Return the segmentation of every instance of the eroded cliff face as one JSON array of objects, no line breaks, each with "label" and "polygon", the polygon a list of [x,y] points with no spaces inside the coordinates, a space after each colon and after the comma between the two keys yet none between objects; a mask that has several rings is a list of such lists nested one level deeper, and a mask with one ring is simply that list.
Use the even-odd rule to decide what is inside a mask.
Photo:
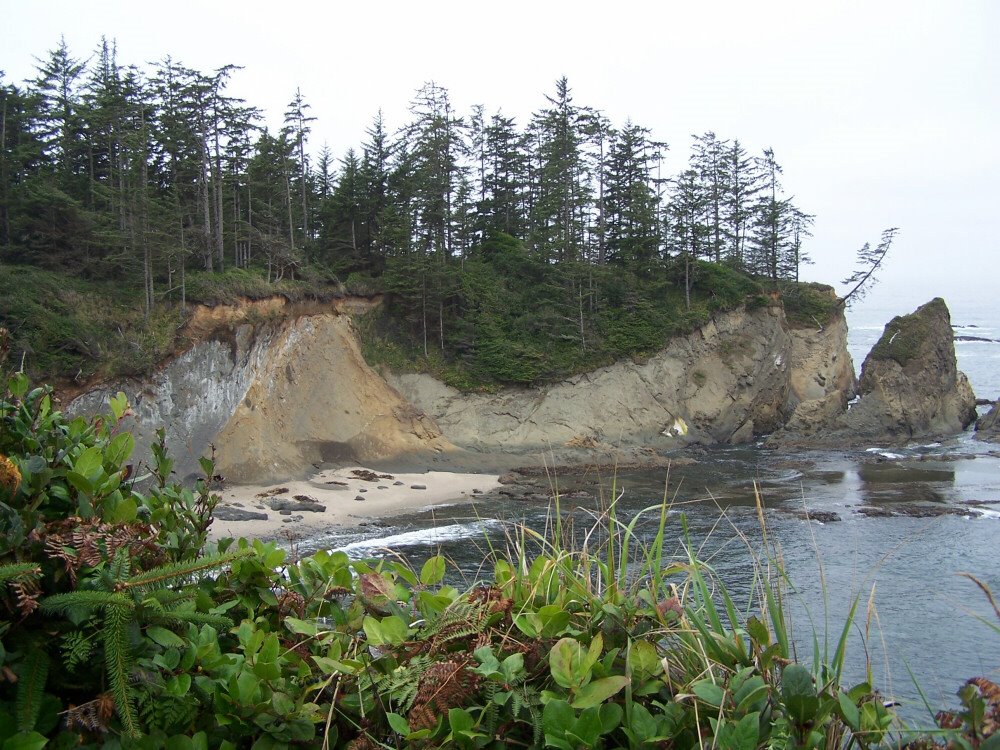
[{"label": "eroded cliff face", "polygon": [[825,330],[789,330],[780,306],[722,313],[695,333],[672,340],[664,350],[642,363],[626,361],[546,387],[504,390],[495,394],[463,394],[424,374],[389,375],[390,381],[405,398],[432,417],[455,445],[478,450],[530,450],[554,446],[621,445],[663,446],[694,442],[707,444],[748,442],[755,435],[776,430],[799,401],[853,386],[854,373],[846,347],[846,325],[841,315]]},{"label": "eroded cliff face", "polygon": [[199,307],[194,312],[184,334],[195,343],[145,379],[108,384],[75,398],[68,406],[69,413],[93,413],[104,409],[111,394],[126,392],[135,414],[123,425],[136,436],[138,459],[146,456],[157,429],[164,428],[179,479],[199,474],[198,458],[215,446],[218,471],[230,479],[249,482],[275,480],[300,475],[313,463],[329,459],[363,459],[421,450],[443,450],[450,447],[430,420],[415,411],[363,362],[350,322],[350,314],[369,308],[378,301],[353,298],[323,302],[289,303],[281,297],[229,306]]},{"label": "eroded cliff face", "polygon": [[218,468],[223,475],[245,481],[275,480],[291,476],[312,464],[341,460],[366,460],[425,450],[444,450],[451,447],[431,420],[404,401],[363,359],[349,317],[326,314],[298,318],[285,323],[271,341],[267,358],[260,364],[243,397],[215,439]]},{"label": "eroded cliff face", "polygon": [[626,361],[543,388],[509,389],[493,394],[462,394],[427,375],[379,375],[363,361],[350,317],[375,303],[358,299],[293,304],[278,299],[196,310],[186,333],[195,343],[146,380],[114,384],[74,400],[71,411],[95,411],[117,390],[126,391],[136,413],[131,425],[142,453],[158,428],[165,427],[181,478],[197,472],[197,458],[215,446],[218,471],[231,480],[245,482],[275,481],[300,475],[319,462],[383,459],[402,454],[449,451],[457,446],[480,451],[530,451],[566,446],[585,449],[615,446],[646,448],[745,442],[779,428],[798,405],[830,397],[842,405],[853,391],[854,373],[846,347],[846,325],[841,315],[823,329],[789,329],[780,305],[721,313],[695,333],[671,340],[663,351],[643,362]]}]

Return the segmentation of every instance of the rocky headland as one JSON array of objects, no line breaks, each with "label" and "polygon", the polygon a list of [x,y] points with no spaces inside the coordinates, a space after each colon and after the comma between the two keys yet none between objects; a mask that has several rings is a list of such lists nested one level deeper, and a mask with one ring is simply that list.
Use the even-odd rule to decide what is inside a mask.
[{"label": "rocky headland", "polygon": [[[841,306],[822,324],[792,325],[779,302],[720,313],[696,331],[667,341],[661,351],[643,361],[627,360],[553,384],[488,393],[461,393],[428,375],[376,372],[363,359],[351,316],[378,301],[347,299],[298,307],[279,299],[197,310],[188,326],[192,345],[147,379],[110,384],[73,400],[70,411],[93,411],[121,389],[133,403],[132,425],[141,449],[164,427],[182,477],[197,472],[196,458],[214,449],[218,472],[232,482],[261,484],[303,478],[324,466],[375,462],[500,471],[540,459],[562,463],[610,463],[652,466],[681,457],[695,445],[741,444],[769,435],[772,446],[889,445],[959,432],[975,419],[975,400],[965,376],[957,371],[948,308],[937,298],[910,314],[893,319],[863,365],[859,382],[847,349],[847,325]],[[996,416],[981,422],[982,435],[996,434]]]}]

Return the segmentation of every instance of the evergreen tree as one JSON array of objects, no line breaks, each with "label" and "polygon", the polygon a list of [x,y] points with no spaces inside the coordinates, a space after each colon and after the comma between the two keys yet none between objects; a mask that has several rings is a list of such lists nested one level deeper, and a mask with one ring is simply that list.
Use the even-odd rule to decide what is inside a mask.
[{"label": "evergreen tree", "polygon": [[724,225],[724,204],[727,185],[726,174],[726,158],[727,142],[718,140],[714,132],[708,132],[700,136],[693,136],[694,142],[691,157],[691,168],[697,172],[706,203],[708,235],[709,246],[706,254],[717,263],[722,260],[727,241],[726,232]]},{"label": "evergreen tree", "polygon": [[530,235],[532,244],[542,259],[560,261],[575,260],[585,256],[586,213],[590,203],[590,191],[585,168],[582,147],[584,137],[583,126],[586,113],[574,105],[567,79],[563,77],[557,81],[555,95],[545,97],[551,106],[535,114],[531,126],[532,139],[536,147],[534,160],[537,165],[534,179]]},{"label": "evergreen tree", "polygon": [[309,243],[312,238],[309,219],[308,194],[307,186],[309,171],[308,161],[305,149],[308,135],[311,130],[308,124],[317,118],[306,115],[311,106],[306,103],[300,89],[297,88],[294,97],[287,107],[285,114],[285,126],[290,129],[292,138],[295,142],[297,155],[297,175],[301,204],[301,218],[303,243]]},{"label": "evergreen tree", "polygon": [[653,182],[652,171],[660,154],[648,140],[648,130],[628,122],[623,129],[612,134],[608,164],[606,193],[607,235],[608,258],[647,274],[659,248],[659,229],[657,225],[658,201]]},{"label": "evergreen tree", "polygon": [[727,259],[735,266],[741,268],[745,266],[747,237],[753,214],[756,201],[761,188],[760,173],[756,167],[756,162],[750,157],[737,138],[723,150],[723,171],[725,182],[721,211],[721,220],[728,243]]}]

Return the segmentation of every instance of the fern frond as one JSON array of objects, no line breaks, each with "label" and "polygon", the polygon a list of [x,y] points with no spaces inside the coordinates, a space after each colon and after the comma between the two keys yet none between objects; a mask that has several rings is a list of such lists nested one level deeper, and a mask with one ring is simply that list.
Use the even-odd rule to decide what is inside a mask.
[{"label": "fern frond", "polygon": [[181,623],[190,623],[198,625],[209,625],[220,630],[232,628],[234,624],[231,619],[222,615],[184,610],[168,610],[148,617],[144,620],[152,624],[171,625]]},{"label": "fern frond", "polygon": [[29,576],[36,579],[41,573],[40,567],[35,563],[14,563],[0,566],[0,583],[13,579]]},{"label": "fern frond", "polygon": [[63,637],[61,646],[63,657],[63,664],[69,671],[73,671],[81,664],[88,660],[93,651],[94,643],[91,637],[86,636],[80,631],[74,631],[67,634]]},{"label": "fern frond", "polygon": [[421,634],[421,639],[430,643],[430,652],[438,651],[445,644],[452,641],[478,635],[484,631],[490,622],[491,613],[488,606],[478,602],[462,601],[456,601],[443,611]]},{"label": "fern frond", "polygon": [[359,692],[363,693],[370,688],[375,696],[386,696],[390,698],[393,704],[390,708],[398,713],[403,714],[407,713],[412,705],[424,673],[433,662],[429,656],[421,654],[416,656],[405,664],[398,667],[387,674],[367,672],[360,677],[358,682]]},{"label": "fern frond", "polygon": [[131,610],[135,608],[135,602],[130,598],[119,593],[103,591],[77,591],[67,593],[51,595],[40,602],[42,612],[57,613],[63,613],[75,607],[84,607],[93,608],[113,606],[125,608]]},{"label": "fern frond", "polygon": [[241,558],[245,558],[256,554],[253,549],[245,549],[229,553],[207,556],[194,561],[174,563],[160,566],[131,577],[120,586],[121,589],[153,589],[165,587],[171,584],[186,581],[200,573],[223,567]]},{"label": "fern frond", "polygon": [[106,665],[111,691],[114,697],[117,710],[126,734],[134,739],[140,735],[138,718],[128,690],[129,674],[132,664],[126,629],[131,621],[131,609],[118,603],[106,607],[103,633]]},{"label": "fern frond", "polygon": [[18,729],[25,732],[33,730],[39,714],[50,663],[48,654],[37,645],[29,649],[24,659],[17,670],[18,681],[15,708],[17,719]]}]

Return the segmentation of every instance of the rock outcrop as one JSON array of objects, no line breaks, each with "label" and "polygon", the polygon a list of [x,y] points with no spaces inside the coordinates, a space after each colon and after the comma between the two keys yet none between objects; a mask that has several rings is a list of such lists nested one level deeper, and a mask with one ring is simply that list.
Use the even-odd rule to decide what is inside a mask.
[{"label": "rock outcrop", "polygon": [[294,477],[324,460],[365,460],[412,452],[445,450],[451,447],[431,421],[416,411],[363,362],[350,321],[350,313],[371,305],[363,300],[349,299],[301,304],[275,299],[196,309],[185,333],[196,342],[147,378],[116,383],[85,393],[68,405],[69,413],[93,413],[104,409],[110,396],[119,391],[126,392],[135,414],[124,426],[136,435],[137,456],[145,456],[158,428],[164,428],[180,479],[201,473],[197,459],[215,446],[218,472],[226,477],[245,482],[263,482]]},{"label": "rock outcrop", "polygon": [[624,361],[544,388],[506,389],[496,394],[464,394],[425,374],[390,375],[391,382],[405,398],[434,419],[450,442],[469,449],[517,451],[567,447],[631,446],[660,447],[693,443],[713,444],[742,443],[778,428],[795,405],[804,399],[837,391],[839,401],[847,398],[837,389],[853,387],[853,367],[846,349],[846,325],[841,314],[824,330],[789,330],[779,306],[721,313],[693,334],[671,340],[666,348],[643,363]]},{"label": "rock outcrop", "polygon": [[1000,442],[1000,400],[998,400],[985,415],[979,418],[976,423],[976,436],[978,439],[990,442]]},{"label": "rock outcrop", "polygon": [[261,364],[239,404],[215,438],[219,471],[225,476],[258,482],[285,479],[313,464],[331,461],[370,460],[405,453],[452,448],[433,422],[409,404],[365,363],[348,317],[328,314],[297,318],[284,323],[271,342],[269,355]]},{"label": "rock outcrop", "polygon": [[909,315],[899,316],[890,321],[880,339],[865,360],[859,382],[859,400],[844,413],[832,396],[801,404],[782,431],[772,437],[772,444],[803,444],[842,445],[884,443],[904,443],[912,439],[938,437],[960,432],[975,419],[975,398],[968,380],[957,368],[949,310],[943,300],[936,298]]},{"label": "rock outcrop", "polygon": [[117,384],[85,394],[70,405],[70,412],[97,411],[118,389],[126,391],[135,412],[131,425],[141,452],[164,426],[180,478],[198,472],[197,459],[215,445],[218,472],[235,481],[262,482],[292,478],[323,462],[373,460],[463,448],[491,452],[560,451],[591,454],[620,448],[636,455],[688,444],[736,444],[779,430],[776,441],[835,443],[892,442],[959,431],[974,418],[973,395],[964,376],[956,371],[948,310],[936,299],[912,315],[894,319],[863,366],[860,402],[847,411],[856,383],[846,344],[847,327],[841,309],[824,326],[790,327],[779,304],[720,313],[694,333],[670,340],[662,351],[642,362],[628,360],[545,387],[476,394],[460,393],[428,375],[379,375],[364,362],[349,314],[372,304],[358,299],[293,304],[275,300],[199,309],[187,329],[193,345],[147,379]]}]

